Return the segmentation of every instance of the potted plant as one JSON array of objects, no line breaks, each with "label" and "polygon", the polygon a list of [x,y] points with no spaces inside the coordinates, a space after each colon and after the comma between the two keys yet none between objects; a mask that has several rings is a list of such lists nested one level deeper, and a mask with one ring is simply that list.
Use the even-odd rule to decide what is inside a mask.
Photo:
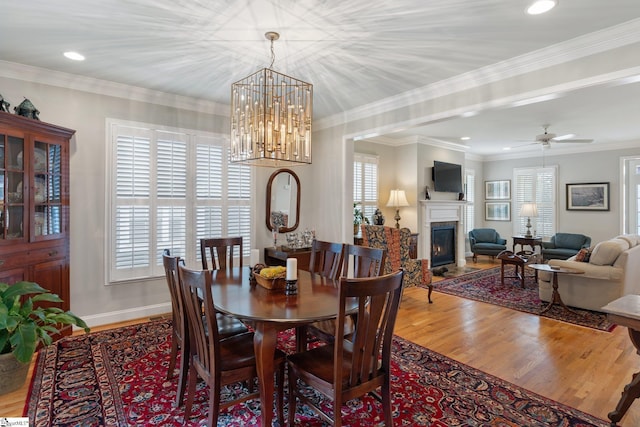
[{"label": "potted plant", "polygon": [[359,203],[354,203],[354,217],[353,221],[354,229],[354,235],[357,235],[359,231],[359,228],[362,223],[370,224],[370,223],[369,219],[365,217],[362,211],[362,209],[358,208]]},{"label": "potted plant", "polygon": [[41,307],[36,303],[57,303],[62,302],[61,298],[33,282],[22,281],[11,285],[0,283],[0,394],[8,393],[21,387],[25,382],[29,364],[39,344],[48,345],[53,341],[52,335],[59,333],[59,327],[65,325],[74,325],[82,328],[89,333],[89,329],[84,321],[69,311],[64,311],[57,307]]}]

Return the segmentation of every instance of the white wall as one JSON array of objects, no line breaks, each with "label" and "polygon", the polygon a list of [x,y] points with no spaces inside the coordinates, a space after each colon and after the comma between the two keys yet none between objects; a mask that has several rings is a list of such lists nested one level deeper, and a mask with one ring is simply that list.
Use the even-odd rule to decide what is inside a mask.
[{"label": "white wall", "polygon": [[[175,104],[165,102],[170,95],[158,94],[158,101],[146,91],[98,81],[90,83],[79,77],[29,68],[23,73],[18,65],[12,71],[9,63],[1,63],[0,86],[2,95],[15,106],[26,95],[40,111],[41,120],[77,130],[71,146],[71,308],[95,325],[169,310],[169,297],[163,279],[142,283],[105,286],[105,182],[106,176],[105,119],[111,118],[228,134],[227,108],[218,109],[201,100],[194,100],[190,106],[182,97],[175,97]],[[637,54],[640,45],[636,43],[536,71],[508,70],[499,83],[492,75],[478,82],[461,79],[456,86],[439,86],[431,91],[404,94],[392,100],[314,122],[313,165],[294,167],[301,180],[300,229],[313,228],[321,239],[348,242],[352,240],[352,171],[354,138],[371,134],[382,134],[484,108],[495,108],[529,96],[575,88],[623,75],[626,71],[640,66],[640,59]],[[580,213],[560,211],[559,229],[568,231],[588,229],[596,242],[619,232],[618,159],[623,153],[600,153],[555,160],[559,166],[561,201],[566,181],[611,181],[612,211],[608,213]],[[381,184],[382,204],[391,188],[404,186],[413,210],[403,207],[401,224],[418,229],[417,200],[422,199],[424,187],[430,183],[430,168],[435,160],[464,164],[464,154],[416,143],[383,151],[395,162],[395,172],[385,171]],[[261,248],[271,244],[271,235],[265,224],[265,204],[266,184],[273,169],[256,168],[254,177],[255,246]],[[484,180],[511,176],[510,169],[518,165],[531,165],[522,160],[488,162],[481,171],[476,166],[478,204],[482,202]],[[452,193],[431,193],[434,199],[454,198]],[[483,209],[478,207],[478,225],[483,223]],[[506,223],[501,232],[511,236],[511,226]],[[394,214],[384,209],[388,223]],[[636,149],[623,154],[640,154]]]}]

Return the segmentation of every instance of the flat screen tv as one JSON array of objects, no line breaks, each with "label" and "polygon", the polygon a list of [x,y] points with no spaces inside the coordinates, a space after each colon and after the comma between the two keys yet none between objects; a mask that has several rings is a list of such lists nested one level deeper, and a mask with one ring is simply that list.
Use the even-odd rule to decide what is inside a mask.
[{"label": "flat screen tv", "polygon": [[447,192],[462,193],[462,170],[461,165],[454,164],[437,161],[434,161],[433,174],[434,190],[438,192]]}]

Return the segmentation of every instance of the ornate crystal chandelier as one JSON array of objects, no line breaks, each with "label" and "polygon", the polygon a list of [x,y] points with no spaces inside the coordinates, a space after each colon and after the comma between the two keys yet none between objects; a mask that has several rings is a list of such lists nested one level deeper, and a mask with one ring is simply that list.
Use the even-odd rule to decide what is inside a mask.
[{"label": "ornate crystal chandelier", "polygon": [[279,39],[279,34],[275,32],[268,32],[264,35],[271,43],[271,63],[269,68],[265,68],[233,84],[231,88],[231,162],[237,162],[263,166],[279,167],[283,165],[302,164],[311,164],[311,136],[313,93],[313,85],[277,72],[272,69],[275,58],[273,47],[274,41]]}]

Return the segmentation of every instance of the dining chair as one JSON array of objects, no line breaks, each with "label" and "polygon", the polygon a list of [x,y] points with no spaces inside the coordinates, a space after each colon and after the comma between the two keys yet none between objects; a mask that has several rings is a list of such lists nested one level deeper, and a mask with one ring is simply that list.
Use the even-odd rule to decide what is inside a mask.
[{"label": "dining chair", "polygon": [[[252,386],[257,375],[256,360],[254,350],[254,332],[247,332],[233,335],[223,339],[218,332],[217,318],[211,288],[213,284],[211,272],[207,270],[198,271],[179,266],[179,274],[185,310],[188,317],[190,339],[189,366],[187,400],[185,407],[185,421],[190,418],[198,376],[209,386],[208,426],[216,426],[220,410],[235,404],[259,397],[259,392]],[[276,348],[274,359],[277,379],[277,415],[281,426],[284,422],[283,403],[285,354]],[[223,386],[240,382],[248,382],[248,391],[234,399],[223,402],[220,401],[221,390]]]},{"label": "dining chair", "polygon": [[[184,266],[184,260],[177,256],[171,256],[169,248],[163,251],[163,263],[168,287],[170,292],[172,312],[172,326],[171,349],[167,378],[169,380],[173,378],[178,354],[180,351],[180,359],[178,387],[176,398],[176,405],[180,407],[183,403],[188,370],[188,358],[189,340],[188,321],[184,306],[179,280],[178,269],[178,265]],[[240,320],[217,312],[217,318],[219,334],[223,338],[248,331],[247,328]]]},{"label": "dining chair", "polygon": [[337,279],[341,271],[344,257],[343,250],[344,245],[341,243],[322,241],[314,239],[312,243],[309,267],[309,271],[334,280]]},{"label": "dining chair", "polygon": [[234,267],[234,254],[236,254],[236,248],[238,248],[238,266],[243,267],[243,237],[223,237],[221,238],[204,238],[200,239],[200,248],[203,270],[208,270],[208,259],[211,259],[212,269],[215,270]]},{"label": "dining chair", "polygon": [[[383,270],[386,257],[386,250],[376,248],[347,244],[344,247],[344,255],[342,276],[360,278],[379,276]],[[329,343],[333,340],[335,332],[335,319],[315,322],[307,326],[307,333],[312,335],[321,340]],[[356,314],[350,314],[345,321],[345,326],[344,331],[346,337],[353,332],[354,324],[357,320]]]},{"label": "dining chair", "polygon": [[[392,426],[392,414],[390,384],[390,363],[393,332],[402,292],[403,270],[391,274],[370,278],[340,278],[340,303],[334,342],[305,351],[287,356],[289,405],[288,425],[295,425],[296,398],[305,403],[325,421],[338,427],[342,426],[341,407],[345,402],[370,393],[381,400],[384,416],[385,426]],[[353,299],[357,301],[357,312],[358,320],[353,335],[348,339],[344,337],[342,332],[346,316],[346,304]],[[327,414],[307,396],[311,396],[306,387],[301,387],[299,380],[332,400],[332,414]],[[381,397],[376,393],[380,386]]]}]

